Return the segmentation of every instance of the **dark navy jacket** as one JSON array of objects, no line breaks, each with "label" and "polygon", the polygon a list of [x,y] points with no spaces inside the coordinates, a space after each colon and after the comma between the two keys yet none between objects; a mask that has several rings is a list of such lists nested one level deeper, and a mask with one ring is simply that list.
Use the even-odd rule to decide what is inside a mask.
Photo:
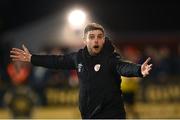
[{"label": "dark navy jacket", "polygon": [[77,52],[72,53],[65,55],[61,55],[57,56],[53,55],[32,55],[31,63],[34,65],[43,66],[48,68],[65,69],[76,69],[78,74],[80,86],[79,102],[79,106],[82,118],[125,118],[125,113],[120,86],[121,81],[120,78],[121,74],[123,76],[132,77],[130,76],[142,77],[141,70],[141,66],[137,64],[130,63],[123,61],[119,55],[114,52],[114,48],[109,40],[106,40],[103,48],[101,52],[97,56],[93,56],[89,55],[87,48],[81,49]]}]

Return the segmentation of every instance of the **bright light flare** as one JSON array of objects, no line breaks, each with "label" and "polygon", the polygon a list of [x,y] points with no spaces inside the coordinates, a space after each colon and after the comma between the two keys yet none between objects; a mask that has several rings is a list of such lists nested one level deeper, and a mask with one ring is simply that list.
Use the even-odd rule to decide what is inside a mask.
[{"label": "bright light flare", "polygon": [[81,27],[83,24],[84,26],[84,24],[86,20],[86,15],[84,11],[80,10],[74,10],[71,12],[70,13],[68,17],[68,20],[71,25],[75,27]]}]

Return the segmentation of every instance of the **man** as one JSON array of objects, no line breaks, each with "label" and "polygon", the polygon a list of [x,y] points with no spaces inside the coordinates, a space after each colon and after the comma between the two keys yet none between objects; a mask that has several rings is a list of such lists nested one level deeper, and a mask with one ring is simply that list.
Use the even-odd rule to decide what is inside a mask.
[{"label": "man", "polygon": [[119,77],[120,75],[129,77],[133,76],[140,77],[144,77],[149,74],[152,64],[148,65],[150,58],[149,58],[141,65],[139,65],[122,61],[117,53],[114,52],[114,48],[109,40],[105,40],[105,33],[104,29],[101,25],[94,23],[90,23],[85,27],[84,32],[84,38],[85,48],[81,49],[77,52],[72,53],[65,55],[61,55],[57,56],[53,55],[32,55],[23,44],[23,50],[17,48],[13,48],[10,56],[13,61],[21,61],[30,62],[34,65],[42,66],[50,68],[73,69],[77,70],[80,86],[79,103],[79,107],[81,114],[82,118],[125,118],[125,112],[121,94],[120,85],[119,87],[120,82]]}]

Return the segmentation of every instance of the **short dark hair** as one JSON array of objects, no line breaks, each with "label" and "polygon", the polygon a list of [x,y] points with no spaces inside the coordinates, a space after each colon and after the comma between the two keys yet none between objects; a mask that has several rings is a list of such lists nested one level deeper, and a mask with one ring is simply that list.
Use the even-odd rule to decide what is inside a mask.
[{"label": "short dark hair", "polygon": [[84,37],[85,35],[88,31],[96,30],[98,30],[102,31],[103,34],[105,34],[104,28],[99,24],[95,23],[90,23],[88,24],[87,24],[84,30]]}]

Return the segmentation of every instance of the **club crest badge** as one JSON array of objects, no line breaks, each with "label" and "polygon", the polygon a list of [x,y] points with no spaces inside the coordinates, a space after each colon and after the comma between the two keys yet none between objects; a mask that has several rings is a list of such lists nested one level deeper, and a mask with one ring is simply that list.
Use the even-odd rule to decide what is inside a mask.
[{"label": "club crest badge", "polygon": [[96,64],[94,67],[94,69],[97,73],[100,69],[101,65],[100,64]]},{"label": "club crest badge", "polygon": [[79,65],[78,63],[78,72],[82,72],[82,67],[84,66],[80,63]]}]

